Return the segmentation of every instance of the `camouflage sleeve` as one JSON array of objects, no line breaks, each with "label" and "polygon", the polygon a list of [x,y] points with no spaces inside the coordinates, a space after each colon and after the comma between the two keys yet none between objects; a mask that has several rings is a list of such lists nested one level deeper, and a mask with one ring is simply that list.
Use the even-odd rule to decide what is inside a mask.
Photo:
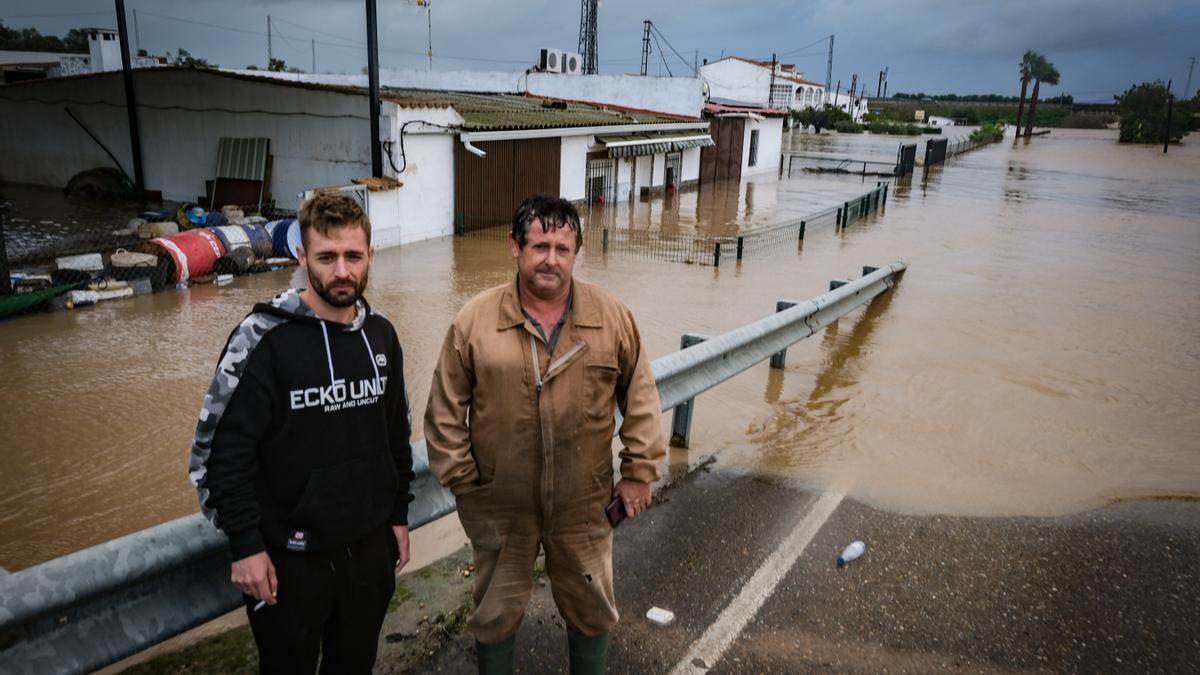
[{"label": "camouflage sleeve", "polygon": [[210,521],[230,537],[235,560],[264,549],[258,529],[258,511],[253,489],[253,475],[257,465],[256,448],[258,439],[265,430],[269,417],[260,406],[269,411],[270,399],[260,378],[248,377],[247,369],[255,349],[270,330],[284,321],[280,317],[262,314],[248,315],[229,338],[202,404],[191,449],[188,476],[198,493],[201,510]]}]

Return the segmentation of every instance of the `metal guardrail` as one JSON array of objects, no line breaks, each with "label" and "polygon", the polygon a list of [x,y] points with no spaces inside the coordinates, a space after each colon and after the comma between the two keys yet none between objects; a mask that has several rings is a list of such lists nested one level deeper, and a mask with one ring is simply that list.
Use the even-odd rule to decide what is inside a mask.
[{"label": "metal guardrail", "polygon": [[[0,673],[84,673],[108,665],[237,608],[243,601],[229,580],[230,556],[226,539],[198,513],[52,560],[0,578]],[[832,280],[830,292],[802,302],[780,301],[774,314],[714,338],[685,335],[683,349],[655,360],[652,366],[663,410],[675,408],[673,445],[686,445],[695,396],[770,357],[772,367],[783,367],[785,350],[892,287],[907,264],[898,261],[880,269],[866,267],[862,278],[852,281]],[[453,496],[430,476],[425,443],[421,441],[413,445],[416,500],[410,505],[410,522],[415,529],[451,512],[455,507]]]}]

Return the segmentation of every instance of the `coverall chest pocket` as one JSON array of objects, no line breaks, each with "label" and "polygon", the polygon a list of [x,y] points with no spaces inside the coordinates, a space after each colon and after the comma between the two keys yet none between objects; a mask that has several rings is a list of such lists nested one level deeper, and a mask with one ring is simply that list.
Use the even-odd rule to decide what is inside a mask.
[{"label": "coverall chest pocket", "polygon": [[583,392],[584,414],[587,420],[603,422],[610,421],[614,418],[615,391],[620,372],[616,359],[610,355],[597,355],[586,363],[584,370]]}]

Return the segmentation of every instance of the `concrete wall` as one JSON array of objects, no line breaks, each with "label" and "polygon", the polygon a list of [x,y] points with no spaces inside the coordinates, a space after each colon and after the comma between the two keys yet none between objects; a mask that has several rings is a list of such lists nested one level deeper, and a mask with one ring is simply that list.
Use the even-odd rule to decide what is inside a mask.
[{"label": "concrete wall", "polygon": [[[743,145],[742,176],[769,173],[777,173],[780,166],[780,156],[782,141],[783,117],[774,117],[758,119],[749,117],[745,126]],[[751,132],[755,130],[759,131],[756,163],[754,167],[749,166]]]},{"label": "concrete wall", "polygon": [[[454,221],[454,146],[458,137],[443,130],[419,124],[409,124],[405,130],[404,145],[405,160],[402,166],[398,142],[392,145],[392,163],[404,170],[396,177],[404,184],[401,188],[390,192],[395,195],[392,203],[384,207],[390,223],[395,224],[397,234],[391,246],[453,234]],[[398,140],[401,126],[407,121],[418,120],[447,124],[459,121],[453,112],[442,109],[404,109],[385,101],[380,111],[394,121],[390,137]],[[391,164],[385,159],[385,174],[394,175]],[[372,212],[373,222],[379,222],[379,216]]]},{"label": "concrete wall", "polygon": [[591,140],[591,136],[568,136],[562,138],[562,143],[560,159],[560,197],[571,201],[582,200],[586,198],[586,181],[588,145]]},{"label": "concrete wall", "polygon": [[[681,77],[644,77],[628,75],[582,75],[576,76],[548,73],[481,71],[438,71],[385,69],[380,72],[381,86],[441,90],[512,93],[526,92],[540,96],[600,103],[694,117],[700,117],[704,102],[703,87],[701,79]],[[260,76],[266,76],[292,81],[367,87],[366,75],[266,73],[261,71],[233,71]]]},{"label": "concrete wall", "polygon": [[[282,208],[296,208],[300,191],[315,186],[339,185],[370,173],[370,144],[366,96],[248,81],[197,71],[164,70],[135,72],[146,188],[161,190],[167,199],[192,201],[205,192],[205,181],[214,178],[219,137],[269,137],[273,164],[269,190]],[[64,80],[43,80],[0,87],[0,154],[8,159],[0,165],[1,180],[62,187],[79,171],[114,163],[62,110],[67,105],[132,173],[133,167],[119,72]],[[449,123],[458,116],[445,109],[428,109],[411,114]]]},{"label": "concrete wall", "polygon": [[698,181],[700,172],[700,161],[701,147],[685,149],[682,155],[681,180],[685,182],[690,181]]}]

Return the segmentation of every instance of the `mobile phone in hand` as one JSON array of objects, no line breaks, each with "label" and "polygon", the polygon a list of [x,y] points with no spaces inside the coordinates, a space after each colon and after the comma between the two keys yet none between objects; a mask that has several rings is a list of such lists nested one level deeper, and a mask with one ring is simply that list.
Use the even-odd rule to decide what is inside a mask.
[{"label": "mobile phone in hand", "polygon": [[611,500],[605,509],[606,516],[612,527],[617,527],[625,518],[627,514],[625,509],[623,500],[619,494]]}]

